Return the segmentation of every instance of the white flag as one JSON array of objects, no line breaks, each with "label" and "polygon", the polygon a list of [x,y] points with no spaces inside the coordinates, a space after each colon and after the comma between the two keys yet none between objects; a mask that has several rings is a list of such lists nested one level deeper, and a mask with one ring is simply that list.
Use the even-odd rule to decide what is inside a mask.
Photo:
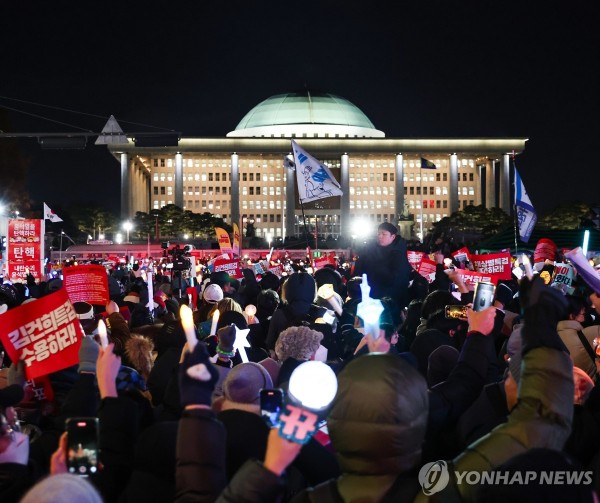
[{"label": "white flag", "polygon": [[520,237],[523,242],[528,242],[534,227],[537,221],[537,215],[533,207],[530,199],[526,191],[521,178],[515,167],[515,205]]},{"label": "white flag", "polygon": [[51,210],[44,202],[44,219],[48,219],[52,222],[62,222],[63,220],[55,214],[53,210]]},{"label": "white flag", "polygon": [[327,166],[321,163],[304,150],[293,140],[291,140],[295,164],[300,203],[304,203],[324,198],[343,195],[339,184],[335,179]]}]

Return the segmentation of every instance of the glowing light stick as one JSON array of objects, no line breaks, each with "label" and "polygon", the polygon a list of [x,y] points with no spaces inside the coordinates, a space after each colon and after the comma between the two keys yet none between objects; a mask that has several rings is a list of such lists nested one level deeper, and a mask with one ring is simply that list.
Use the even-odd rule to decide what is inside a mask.
[{"label": "glowing light stick", "polygon": [[193,309],[193,305],[192,294],[188,294],[188,298],[189,306],[192,306],[192,310]]},{"label": "glowing light stick", "polygon": [[589,243],[590,231],[585,229],[582,247],[582,252],[585,257],[587,257],[588,247]]},{"label": "glowing light stick", "polygon": [[533,277],[533,273],[530,261],[526,254],[522,254],[522,256],[521,261],[524,267],[526,276],[531,281]]},{"label": "glowing light stick", "polygon": [[318,290],[318,296],[328,301],[333,308],[336,313],[341,316],[342,312],[342,307],[339,303],[336,296],[335,297],[335,292],[332,284],[323,284]]},{"label": "glowing light stick", "polygon": [[180,310],[180,317],[184,331],[187,340],[189,351],[192,353],[198,341],[197,340],[193,319],[193,312],[189,307],[185,305],[181,305]]},{"label": "glowing light stick", "polygon": [[211,327],[210,331],[210,335],[216,335],[217,326],[220,314],[219,310],[218,309],[213,313]]},{"label": "glowing light stick", "polygon": [[361,285],[362,300],[357,307],[357,314],[364,322],[365,333],[370,335],[376,340],[379,336],[379,318],[384,309],[380,300],[370,298],[370,287],[367,280],[367,275],[363,273]]},{"label": "glowing light stick", "polygon": [[241,358],[244,363],[249,361],[246,351],[245,347],[251,347],[250,343],[247,341],[247,337],[251,329],[246,329],[240,330],[235,324],[236,335],[235,340],[233,346],[234,351],[238,350]]},{"label": "glowing light stick", "polygon": [[106,326],[103,320],[99,320],[98,325],[98,333],[100,341],[102,348],[106,348],[108,346],[108,342]]},{"label": "glowing light stick", "polygon": [[148,307],[150,311],[150,313],[152,313],[154,308],[154,303],[153,282],[153,276],[151,272],[147,273],[148,295],[149,301],[146,307]]},{"label": "glowing light stick", "polygon": [[245,308],[244,312],[247,315],[248,323],[252,324],[255,323],[255,315],[257,310],[256,306],[252,305],[253,304],[248,304]]}]

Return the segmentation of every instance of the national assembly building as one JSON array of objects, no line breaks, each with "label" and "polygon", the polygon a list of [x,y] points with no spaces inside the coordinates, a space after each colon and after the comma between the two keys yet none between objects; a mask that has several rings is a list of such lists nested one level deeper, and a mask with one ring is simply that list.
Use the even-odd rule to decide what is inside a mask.
[{"label": "national assembly building", "polygon": [[[303,221],[294,170],[287,167],[286,159],[291,153],[291,139],[327,166],[341,186],[342,196],[326,198],[303,204],[309,231],[336,238],[356,234],[356,225],[365,226],[367,220],[374,226],[386,220],[397,225],[400,220],[414,222],[413,236],[420,238],[436,221],[470,205],[483,205],[511,212],[511,157],[524,151],[526,138],[389,138],[374,126],[366,114],[346,99],[332,94],[304,92],[274,95],[253,107],[225,137],[180,137],[174,143],[153,145],[122,136],[120,142],[106,145],[121,165],[121,210],[123,218],[132,218],[137,211],[151,213],[170,203],[199,214],[207,212],[220,216],[229,223],[237,222],[243,230],[249,221],[254,224],[257,236],[275,239],[302,235]],[[434,165],[436,169],[422,169],[423,159]],[[405,235],[407,226],[401,226]]]}]

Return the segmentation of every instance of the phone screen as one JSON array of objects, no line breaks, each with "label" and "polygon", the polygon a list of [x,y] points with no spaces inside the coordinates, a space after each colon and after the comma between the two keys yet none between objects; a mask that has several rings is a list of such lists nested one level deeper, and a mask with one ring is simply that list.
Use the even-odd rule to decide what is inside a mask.
[{"label": "phone screen", "polygon": [[67,440],[67,466],[69,473],[85,476],[96,473],[98,469],[98,419],[94,417],[82,417],[80,418],[70,418],[66,420]]},{"label": "phone screen", "polygon": [[445,317],[451,319],[467,319],[467,306],[463,305],[446,305],[445,308]]},{"label": "phone screen", "polygon": [[261,416],[266,419],[271,426],[275,426],[277,423],[277,417],[283,405],[283,390],[279,388],[272,389],[260,389],[260,402]]}]

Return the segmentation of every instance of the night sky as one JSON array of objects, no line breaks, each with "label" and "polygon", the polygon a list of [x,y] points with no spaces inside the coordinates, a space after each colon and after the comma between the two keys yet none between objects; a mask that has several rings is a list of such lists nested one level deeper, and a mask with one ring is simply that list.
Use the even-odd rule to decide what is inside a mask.
[{"label": "night sky", "polygon": [[[530,138],[524,154],[517,158],[517,166],[538,213],[573,199],[598,203],[596,141],[598,136],[600,9],[597,2],[459,1],[365,2],[341,1],[89,2],[32,2],[24,0],[2,4],[0,105],[65,123],[59,124],[7,110],[12,132],[74,132],[79,128],[99,132],[112,113],[126,132],[153,131],[142,124],[182,132],[184,136],[223,136],[233,129],[248,110],[271,95],[307,88],[341,95],[357,105],[387,137],[467,137],[490,136]],[[46,201],[53,209],[79,201],[95,201],[119,211],[119,165],[103,147],[93,147],[93,139],[84,151],[41,151],[34,139],[21,141],[22,153],[31,160],[28,187],[35,202]],[[30,102],[81,112],[76,114],[25,103]]]}]

